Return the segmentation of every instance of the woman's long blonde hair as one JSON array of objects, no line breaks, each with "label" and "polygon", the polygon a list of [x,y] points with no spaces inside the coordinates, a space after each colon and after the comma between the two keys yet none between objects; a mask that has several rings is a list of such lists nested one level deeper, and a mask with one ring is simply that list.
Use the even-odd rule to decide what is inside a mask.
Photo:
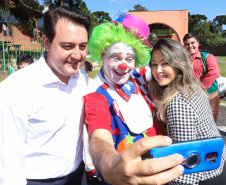
[{"label": "woman's long blonde hair", "polygon": [[[157,104],[158,108],[157,116],[162,122],[166,123],[165,111],[168,104],[172,99],[175,96],[179,93],[183,95],[187,94],[190,100],[195,91],[203,91],[203,85],[199,82],[197,78],[192,75],[192,66],[188,51],[177,41],[169,38],[165,38],[163,39],[159,39],[153,47],[152,53],[156,50],[160,50],[162,54],[164,59],[168,62],[171,67],[178,69],[178,72],[174,80],[170,86],[159,86],[153,75],[149,84],[149,89],[153,98]],[[151,66],[151,61],[150,64]]]}]

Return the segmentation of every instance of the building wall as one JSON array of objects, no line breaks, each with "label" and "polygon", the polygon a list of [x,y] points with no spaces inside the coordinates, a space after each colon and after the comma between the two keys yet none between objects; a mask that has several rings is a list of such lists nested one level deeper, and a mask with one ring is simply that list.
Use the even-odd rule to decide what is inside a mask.
[{"label": "building wall", "polygon": [[162,24],[167,26],[173,30],[175,33],[177,35],[172,38],[182,43],[184,35],[188,33],[188,10],[168,10],[166,11],[152,11],[134,12],[127,12],[127,14],[132,14],[137,16],[141,18],[146,21],[148,25],[155,24]]},{"label": "building wall", "polygon": [[8,27],[6,27],[7,31],[7,36],[4,36],[2,27],[2,23],[0,21],[0,34],[1,42],[3,37],[4,39],[4,41],[10,41],[11,39],[9,35],[8,34]]},{"label": "building wall", "polygon": [[0,35],[1,39],[3,36],[4,40],[4,41],[8,41],[10,42],[12,41],[14,43],[22,43],[20,42],[26,43],[31,42],[32,35],[29,29],[28,30],[28,26],[24,24],[13,24],[12,27],[12,34],[14,35],[10,36],[9,35],[8,25],[7,28],[7,36],[4,36],[2,28],[2,23],[0,23]]},{"label": "building wall", "polygon": [[21,42],[25,43],[27,42],[31,42],[31,36],[32,38],[31,32],[28,27],[27,25],[23,24],[24,25],[20,24],[14,24],[13,29],[13,42]]},{"label": "building wall", "polygon": [[205,50],[206,50],[213,54],[213,55],[218,56],[226,56],[226,46],[202,46],[198,49]]}]

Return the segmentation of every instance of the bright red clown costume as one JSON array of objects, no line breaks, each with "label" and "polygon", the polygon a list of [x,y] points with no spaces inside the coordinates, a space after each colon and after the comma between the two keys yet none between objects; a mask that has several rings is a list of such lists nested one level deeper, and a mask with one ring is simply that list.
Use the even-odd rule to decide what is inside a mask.
[{"label": "bright red clown costume", "polygon": [[[85,121],[88,126],[88,133],[90,134],[97,129],[106,129],[111,133],[114,141],[116,151],[119,153],[127,148],[138,140],[144,137],[149,137],[159,135],[165,135],[164,129],[161,123],[157,120],[155,107],[151,96],[148,91],[144,69],[139,74],[135,69],[135,61],[138,57],[142,62],[142,58],[140,58],[135,45],[131,45],[125,41],[120,40],[104,49],[101,55],[101,59],[103,62],[103,66],[88,88],[88,93],[84,96],[85,112],[86,116]],[[148,53],[150,55],[150,50],[151,46],[147,40],[150,31],[148,26],[144,20],[132,15],[126,15],[111,23],[117,27],[120,23],[127,34],[133,35],[134,39],[138,40],[143,47],[149,48]],[[98,34],[93,33],[90,37],[100,37],[104,34]],[[92,49],[96,47],[94,43],[89,49],[92,58]],[[150,56],[149,57],[146,64],[150,61]]]}]

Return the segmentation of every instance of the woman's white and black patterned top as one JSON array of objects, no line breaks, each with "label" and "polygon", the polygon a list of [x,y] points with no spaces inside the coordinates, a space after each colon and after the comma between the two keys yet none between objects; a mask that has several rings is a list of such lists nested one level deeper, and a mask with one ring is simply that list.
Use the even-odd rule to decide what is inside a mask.
[{"label": "woman's white and black patterned top", "polygon": [[[206,138],[216,137],[221,136],[219,132],[214,121],[209,103],[204,93],[198,93],[196,92],[193,96],[190,102],[187,95],[178,94],[171,100],[166,109],[167,131],[168,136],[172,138],[173,143],[191,140],[194,140]],[[168,184],[172,185],[188,185],[192,184],[193,185],[198,184],[198,182],[212,178],[218,175],[222,172],[224,163],[226,150],[224,149],[221,165],[218,169],[209,171],[201,172],[197,173],[187,174],[181,176]]]}]

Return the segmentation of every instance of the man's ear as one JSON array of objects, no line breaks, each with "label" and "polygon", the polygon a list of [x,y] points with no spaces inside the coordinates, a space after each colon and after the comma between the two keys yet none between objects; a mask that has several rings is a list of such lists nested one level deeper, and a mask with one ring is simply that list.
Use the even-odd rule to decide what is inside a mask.
[{"label": "man's ear", "polygon": [[104,52],[101,54],[101,58],[102,62],[104,61],[104,57],[105,53]]},{"label": "man's ear", "polygon": [[50,48],[50,44],[49,40],[45,35],[44,33],[42,36],[42,40],[45,47],[45,49],[47,52]]}]

